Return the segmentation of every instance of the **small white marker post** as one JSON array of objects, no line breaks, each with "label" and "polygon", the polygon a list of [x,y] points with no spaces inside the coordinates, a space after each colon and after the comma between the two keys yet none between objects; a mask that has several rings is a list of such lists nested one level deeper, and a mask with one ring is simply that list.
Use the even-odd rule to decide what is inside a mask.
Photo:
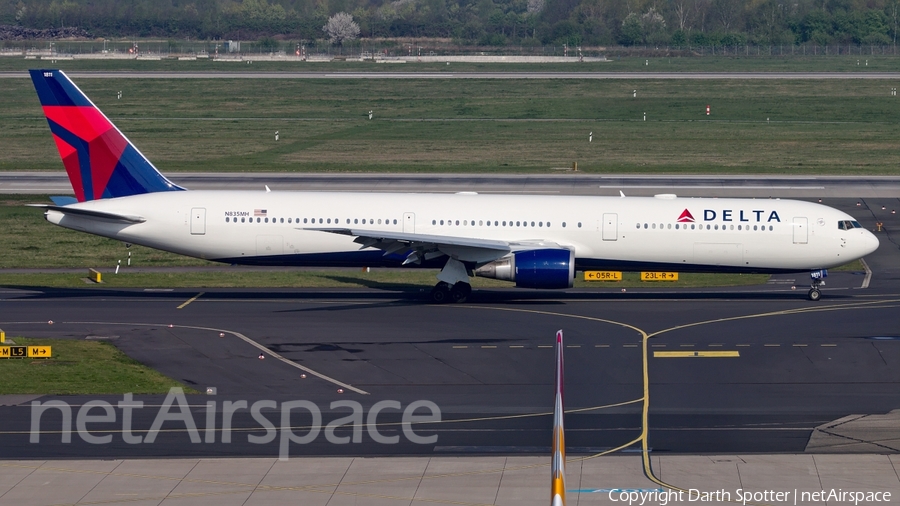
[{"label": "small white marker post", "polygon": [[127,261],[127,266],[130,266],[131,264],[131,259],[132,253],[130,252],[128,252]]},{"label": "small white marker post", "polygon": [[589,134],[589,143],[593,142],[592,141],[592,130]]},{"label": "small white marker post", "polygon": [[117,264],[115,271],[115,274],[118,274],[121,264],[121,260],[119,260],[118,259]]},{"label": "small white marker post", "polygon": [[636,90],[637,89],[633,90],[633,98],[636,98]]},{"label": "small white marker post", "polygon": [[279,139],[279,131],[276,131],[275,134],[275,141],[278,141]]},{"label": "small white marker post", "polygon": [[646,112],[644,112],[643,115],[643,121],[646,121]]},{"label": "small white marker post", "polygon": [[373,112],[371,109],[368,113],[368,119],[371,120],[372,120],[373,116]]}]

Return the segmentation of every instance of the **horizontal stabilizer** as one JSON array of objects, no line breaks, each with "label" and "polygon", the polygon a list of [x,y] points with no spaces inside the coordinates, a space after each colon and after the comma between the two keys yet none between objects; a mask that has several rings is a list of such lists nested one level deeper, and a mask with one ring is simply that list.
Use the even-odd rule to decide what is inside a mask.
[{"label": "horizontal stabilizer", "polygon": [[64,206],[41,204],[28,204],[29,207],[35,207],[60,212],[64,214],[121,222],[132,223],[142,223],[146,221],[144,217],[133,215],[125,215],[100,211]]},{"label": "horizontal stabilizer", "polygon": [[65,206],[71,204],[77,203],[79,201],[75,197],[67,196],[51,196],[50,198],[53,203],[58,206]]}]

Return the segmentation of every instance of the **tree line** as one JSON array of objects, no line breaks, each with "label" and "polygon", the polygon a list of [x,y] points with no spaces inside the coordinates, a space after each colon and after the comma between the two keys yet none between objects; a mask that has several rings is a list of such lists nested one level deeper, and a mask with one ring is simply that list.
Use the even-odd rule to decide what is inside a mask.
[{"label": "tree line", "polygon": [[0,24],[36,29],[71,27],[86,30],[95,37],[149,37],[250,40],[280,38],[308,40],[329,40],[324,27],[335,14],[347,13],[358,26],[360,38],[446,38],[460,44],[494,45],[662,45],[679,47],[756,44],[765,45],[815,44],[896,45],[900,18],[900,0],[427,0],[0,0]]}]

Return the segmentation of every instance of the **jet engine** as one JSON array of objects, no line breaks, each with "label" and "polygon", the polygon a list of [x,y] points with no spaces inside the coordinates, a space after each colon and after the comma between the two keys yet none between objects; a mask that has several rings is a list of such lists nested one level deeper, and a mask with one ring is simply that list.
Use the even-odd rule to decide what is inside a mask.
[{"label": "jet engine", "polygon": [[567,249],[537,249],[535,250],[518,251],[478,268],[474,271],[477,276],[515,282],[517,287],[528,288],[551,289],[572,288],[574,280],[574,252]]}]

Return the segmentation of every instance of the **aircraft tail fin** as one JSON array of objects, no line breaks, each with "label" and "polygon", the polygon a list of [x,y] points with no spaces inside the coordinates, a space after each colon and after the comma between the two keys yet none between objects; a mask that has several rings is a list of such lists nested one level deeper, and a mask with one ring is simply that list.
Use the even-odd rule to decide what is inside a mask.
[{"label": "aircraft tail fin", "polygon": [[554,408],[552,450],[551,477],[552,488],[551,497],[551,506],[564,506],[566,486],[565,481],[565,446],[563,417],[564,413],[563,400],[564,383],[563,364],[563,332],[559,330],[556,336],[556,395]]},{"label": "aircraft tail fin", "polygon": [[31,69],[30,74],[78,202],[107,198],[120,197],[160,191],[185,190],[167,179],[151,163],[60,69]]}]

